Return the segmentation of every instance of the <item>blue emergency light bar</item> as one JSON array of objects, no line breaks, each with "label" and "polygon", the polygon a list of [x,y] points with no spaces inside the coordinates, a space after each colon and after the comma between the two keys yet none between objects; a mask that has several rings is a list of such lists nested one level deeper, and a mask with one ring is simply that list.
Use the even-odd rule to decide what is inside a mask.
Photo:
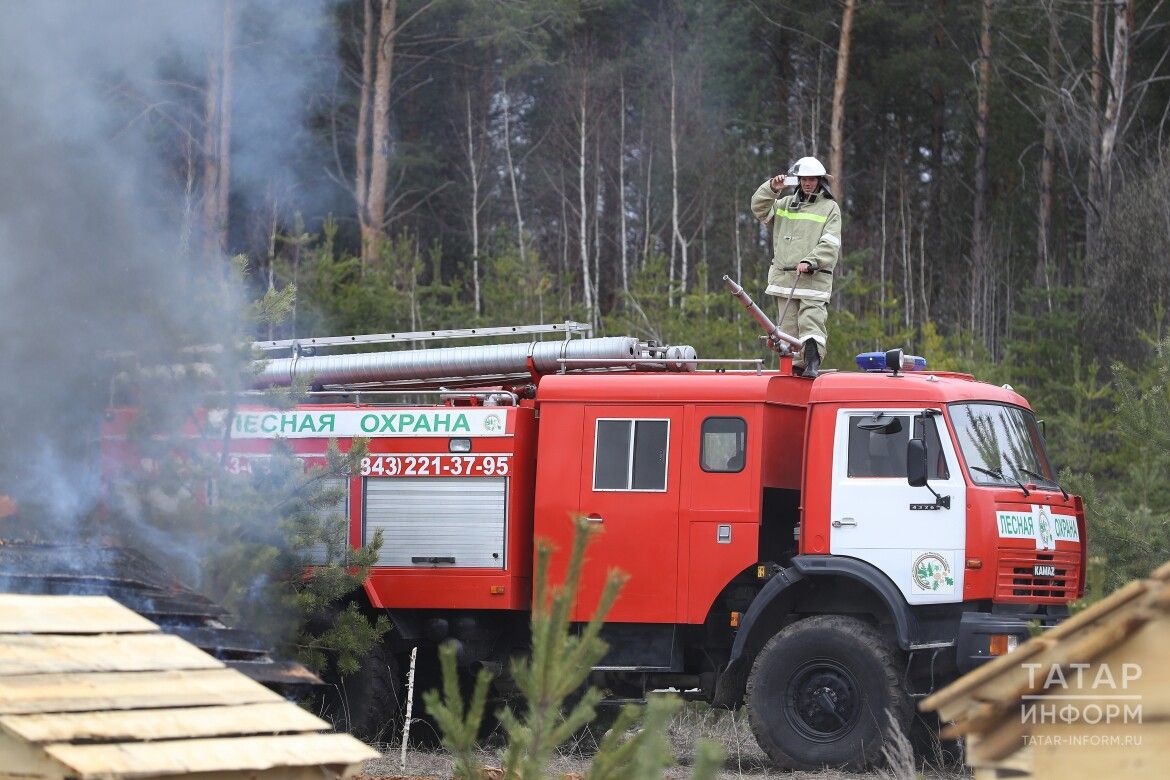
[{"label": "blue emergency light bar", "polygon": [[[860,370],[870,372],[880,372],[888,370],[887,361],[887,352],[868,352],[857,355],[855,360]],[[926,369],[927,363],[925,358],[920,356],[903,355],[899,369],[905,371],[921,371]],[[890,350],[892,352],[901,350]]]}]

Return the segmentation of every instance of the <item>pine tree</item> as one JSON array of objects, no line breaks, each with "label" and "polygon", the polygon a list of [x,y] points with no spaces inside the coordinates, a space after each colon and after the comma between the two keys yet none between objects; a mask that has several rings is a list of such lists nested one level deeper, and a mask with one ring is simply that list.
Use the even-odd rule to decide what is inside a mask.
[{"label": "pine tree", "polygon": [[[597,531],[582,518],[576,518],[576,532],[564,584],[548,589],[548,568],[553,549],[547,542],[538,541],[531,626],[530,656],[513,661],[510,674],[523,697],[518,713],[506,708],[498,714],[508,743],[501,753],[504,777],[517,780],[542,780],[550,776],[548,766],[557,748],[592,721],[603,693],[585,684],[593,666],[600,662],[609,648],[600,637],[601,627],[627,576],[611,570],[596,610],[589,622],[576,631],[570,621],[590,536]],[[615,778],[661,778],[674,759],[665,735],[667,725],[681,704],[676,698],[652,697],[645,708],[627,705],[602,740],[586,778],[593,780]],[[478,729],[482,722],[491,674],[480,670],[469,704],[465,707],[456,670],[454,648],[440,648],[443,690],[424,693],[426,708],[439,725],[445,746],[454,753],[456,777],[479,778],[482,770],[475,751]],[[697,780],[713,779],[722,760],[720,748],[706,743],[699,745],[693,776]]]},{"label": "pine tree", "polygon": [[1105,487],[1088,474],[1062,475],[1070,490],[1082,495],[1085,501],[1091,559],[1090,596],[1104,595],[1131,580],[1145,576],[1170,556],[1170,494],[1166,477],[1170,467],[1170,339],[1160,342],[1154,362],[1138,371],[1116,363],[1113,368],[1118,402],[1113,423],[1128,465],[1120,476]]},{"label": "pine tree", "polygon": [[[177,577],[229,610],[228,621],[258,635],[284,656],[295,656],[315,671],[356,672],[360,659],[390,628],[385,616],[372,620],[346,601],[361,586],[377,558],[381,537],[357,549],[350,549],[345,531],[348,521],[340,510],[344,487],[366,453],[366,440],[356,439],[347,453],[331,442],[323,464],[307,467],[286,441],[277,439],[265,456],[244,458],[232,455],[228,431],[254,363],[250,335],[287,319],[295,302],[296,288],[271,289],[247,306],[238,307],[230,291],[247,273],[246,258],[236,257],[231,280],[208,278],[193,290],[220,336],[210,371],[169,367],[169,382],[130,381],[137,413],[130,434],[143,468],[109,489],[107,533],[139,548],[174,571]],[[291,408],[304,388],[292,387],[248,399],[278,408]]]}]

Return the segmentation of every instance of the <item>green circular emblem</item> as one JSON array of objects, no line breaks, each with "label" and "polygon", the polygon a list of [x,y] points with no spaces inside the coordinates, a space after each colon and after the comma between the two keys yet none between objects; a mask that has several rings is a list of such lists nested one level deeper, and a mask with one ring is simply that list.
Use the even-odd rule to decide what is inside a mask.
[{"label": "green circular emblem", "polygon": [[1039,510],[1037,521],[1039,541],[1042,547],[1049,548],[1053,546],[1054,542],[1054,534],[1051,520],[1043,508]]},{"label": "green circular emblem", "polygon": [[949,561],[941,554],[929,552],[917,557],[913,565],[912,576],[915,583],[920,589],[927,591],[937,591],[944,586],[953,587],[954,581]]}]

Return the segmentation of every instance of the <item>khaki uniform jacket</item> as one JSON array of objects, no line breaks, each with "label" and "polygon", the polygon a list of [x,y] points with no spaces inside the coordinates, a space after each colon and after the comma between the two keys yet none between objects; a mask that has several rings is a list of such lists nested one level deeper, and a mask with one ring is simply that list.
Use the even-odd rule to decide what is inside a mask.
[{"label": "khaki uniform jacket", "polygon": [[799,299],[828,301],[832,293],[833,274],[839,258],[841,243],[841,214],[837,202],[818,194],[804,202],[797,202],[795,195],[779,197],[771,190],[770,181],[765,181],[752,196],[751,207],[756,217],[766,224],[772,223],[774,256],[768,277],[767,295],[787,297],[797,281],[796,268],[801,261],[808,261],[815,272],[802,275],[792,297]]}]

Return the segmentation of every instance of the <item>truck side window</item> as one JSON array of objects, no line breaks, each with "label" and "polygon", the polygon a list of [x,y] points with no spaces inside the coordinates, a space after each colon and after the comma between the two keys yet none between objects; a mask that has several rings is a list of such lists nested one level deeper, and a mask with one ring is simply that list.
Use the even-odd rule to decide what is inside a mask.
[{"label": "truck side window", "polygon": [[878,415],[868,414],[851,417],[849,423],[849,445],[848,476],[864,478],[906,478],[906,457],[907,443],[910,437],[909,416]]},{"label": "truck side window", "polygon": [[593,489],[616,491],[661,491],[666,489],[667,453],[669,434],[669,420],[598,419],[597,423],[594,460]]},{"label": "truck side window", "polygon": [[700,466],[704,472],[738,472],[743,470],[745,464],[746,444],[746,423],[741,417],[708,417],[702,421],[701,434]]},{"label": "truck side window", "polygon": [[950,474],[942,448],[935,420],[909,416],[884,414],[880,417],[868,415],[850,417],[848,477],[906,478],[906,452],[912,420],[914,437],[924,437],[927,451],[928,478],[932,480],[949,479]]}]

